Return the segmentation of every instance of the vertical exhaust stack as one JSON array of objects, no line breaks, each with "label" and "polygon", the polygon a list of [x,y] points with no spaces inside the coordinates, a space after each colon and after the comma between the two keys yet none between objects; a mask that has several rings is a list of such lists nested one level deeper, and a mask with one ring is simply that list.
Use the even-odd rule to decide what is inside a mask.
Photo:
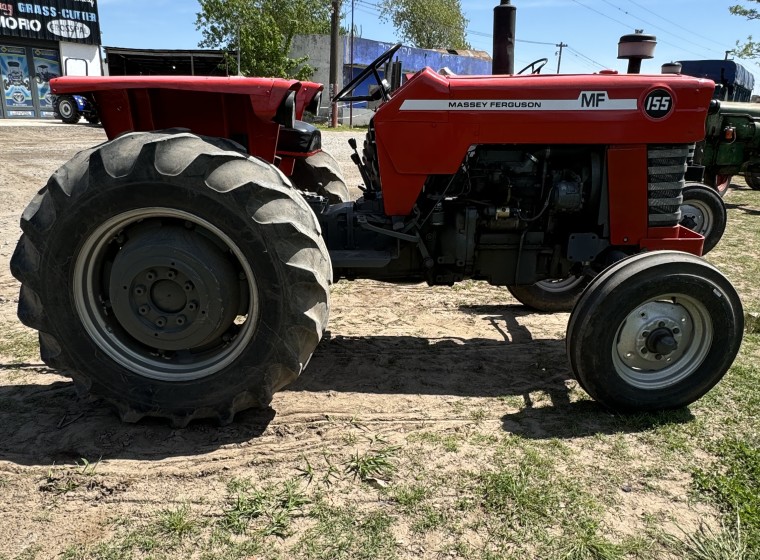
[{"label": "vertical exhaust stack", "polygon": [[628,59],[628,65],[627,73],[636,74],[640,73],[642,60],[646,59],[650,59],[654,57],[654,51],[657,43],[655,35],[644,34],[641,30],[636,30],[636,34],[630,34],[622,36],[619,41],[618,50],[618,59]]},{"label": "vertical exhaust stack", "polygon": [[514,74],[514,67],[515,28],[516,20],[516,7],[512,6],[509,0],[501,0],[501,4],[494,8],[493,54],[492,69],[492,74]]}]

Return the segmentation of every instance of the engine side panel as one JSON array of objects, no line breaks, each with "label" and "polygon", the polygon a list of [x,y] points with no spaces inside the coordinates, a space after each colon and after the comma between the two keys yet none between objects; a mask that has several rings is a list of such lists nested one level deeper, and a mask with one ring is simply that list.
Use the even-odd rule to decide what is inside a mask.
[{"label": "engine side panel", "polygon": [[[682,76],[663,75],[651,76],[633,75],[519,76],[443,77],[428,68],[419,72],[400,89],[391,100],[380,108],[375,117],[379,164],[386,212],[391,215],[408,215],[420,194],[426,175],[455,173],[470,146],[486,144],[651,144],[687,144],[703,138],[708,105],[714,88],[712,81]],[[625,187],[646,189],[645,183]],[[667,104],[667,111],[651,111]]]}]

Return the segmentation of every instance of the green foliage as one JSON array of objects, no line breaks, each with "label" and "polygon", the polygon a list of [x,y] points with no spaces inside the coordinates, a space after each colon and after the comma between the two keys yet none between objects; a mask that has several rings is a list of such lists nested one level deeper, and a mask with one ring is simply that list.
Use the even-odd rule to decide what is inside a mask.
[{"label": "green foliage", "polygon": [[698,490],[712,497],[721,509],[731,518],[738,519],[737,526],[741,528],[749,557],[760,557],[760,448],[757,444],[737,439],[727,439],[717,447],[720,469],[708,471],[697,469],[694,475],[694,482]]},{"label": "green foliage", "polygon": [[301,514],[304,506],[311,502],[302,491],[298,481],[290,480],[285,482],[259,490],[255,489],[238,494],[229,508],[224,511],[222,522],[223,528],[237,534],[246,533],[253,522],[257,522],[256,529],[257,533],[264,536],[275,536],[283,538],[289,535],[290,519]]},{"label": "green foliage", "polygon": [[467,44],[465,31],[468,23],[462,12],[460,0],[384,0],[380,3],[381,17],[385,21],[391,21],[403,40],[409,42],[415,47],[431,49],[435,48],[450,49],[469,49],[471,45]]},{"label": "green foliage", "polygon": [[304,64],[308,57],[293,59],[288,57],[294,35],[298,34],[329,33],[331,5],[329,0],[199,0],[200,11],[197,15],[196,28],[202,32],[203,40],[199,43],[200,47],[219,49],[227,51],[226,58],[230,68],[237,71],[237,50],[240,45],[240,74],[248,76],[292,77],[298,79],[309,79],[314,69]]},{"label": "green foliage", "polygon": [[[737,47],[735,51],[736,56],[743,58],[760,58],[760,43],[753,41],[753,37],[750,35],[745,43],[737,42]],[[729,8],[730,13],[751,20],[760,19],[760,11],[754,8],[750,8],[740,5],[734,5]],[[760,0],[747,0],[751,2],[760,3]]]},{"label": "green foliage", "polygon": [[388,446],[377,450],[370,450],[362,454],[357,451],[346,463],[345,471],[364,481],[374,478],[385,479],[394,473],[396,468],[393,462],[393,458],[398,450],[397,446]]},{"label": "green foliage", "polygon": [[378,511],[363,514],[352,508],[336,508],[321,503],[310,515],[316,520],[316,525],[307,531],[300,540],[296,549],[302,556],[311,560],[390,560],[397,557],[397,542],[393,534],[394,519],[384,512]]}]

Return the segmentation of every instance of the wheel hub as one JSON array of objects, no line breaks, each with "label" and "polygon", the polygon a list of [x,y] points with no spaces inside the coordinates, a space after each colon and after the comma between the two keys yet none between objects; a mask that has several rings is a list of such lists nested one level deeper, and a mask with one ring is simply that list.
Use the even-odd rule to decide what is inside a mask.
[{"label": "wheel hub", "polygon": [[659,371],[669,367],[680,359],[691,339],[694,328],[692,318],[685,308],[675,303],[653,301],[640,306],[627,317],[618,337],[617,352],[625,365],[636,370]]},{"label": "wheel hub", "polygon": [[240,295],[237,272],[220,247],[205,237],[178,226],[134,230],[114,260],[109,283],[110,301],[114,314],[125,331],[140,342],[160,350],[177,350],[197,348],[234,333],[234,320],[240,307]]}]

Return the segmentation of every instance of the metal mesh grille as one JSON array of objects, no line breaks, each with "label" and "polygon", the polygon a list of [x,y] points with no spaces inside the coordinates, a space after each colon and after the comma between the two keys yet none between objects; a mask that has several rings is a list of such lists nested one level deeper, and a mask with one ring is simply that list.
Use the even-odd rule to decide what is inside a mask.
[{"label": "metal mesh grille", "polygon": [[689,145],[678,145],[674,146],[650,146],[648,152],[648,216],[649,226],[656,227],[676,226],[681,218],[680,207],[683,201],[682,192],[685,183],[684,178],[687,166],[687,159],[689,155]]}]

